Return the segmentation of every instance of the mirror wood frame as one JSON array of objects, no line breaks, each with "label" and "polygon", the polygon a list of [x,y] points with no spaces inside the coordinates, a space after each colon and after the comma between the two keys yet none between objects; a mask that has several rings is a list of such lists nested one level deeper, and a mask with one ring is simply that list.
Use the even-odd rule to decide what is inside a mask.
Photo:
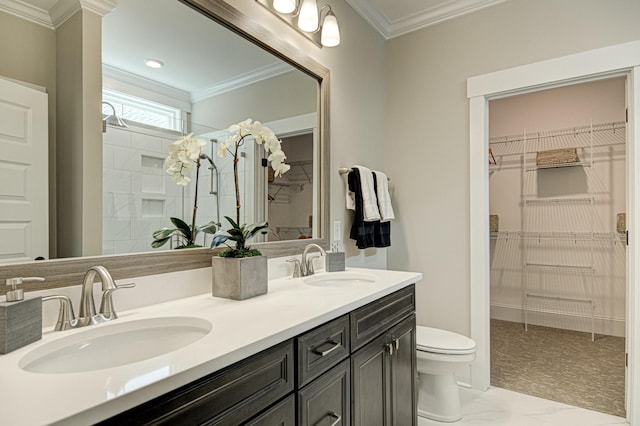
[{"label": "mirror wood frame", "polygon": [[[328,69],[307,56],[304,52],[283,41],[273,33],[243,14],[223,0],[178,0],[183,4],[194,9],[318,80],[319,142],[318,159],[319,181],[317,210],[313,213],[318,225],[319,238],[251,244],[269,257],[278,257],[299,254],[308,243],[316,243],[328,249],[329,215],[330,210],[329,201],[329,120],[330,74]],[[24,291],[32,291],[80,284],[85,273],[90,266],[103,265],[109,270],[115,279],[130,278],[207,267],[211,266],[212,251],[208,248],[102,256],[55,259],[0,266],[0,296],[6,293],[6,286],[2,285],[5,279],[16,277],[38,276],[45,277],[46,281],[42,283],[24,283]]]}]

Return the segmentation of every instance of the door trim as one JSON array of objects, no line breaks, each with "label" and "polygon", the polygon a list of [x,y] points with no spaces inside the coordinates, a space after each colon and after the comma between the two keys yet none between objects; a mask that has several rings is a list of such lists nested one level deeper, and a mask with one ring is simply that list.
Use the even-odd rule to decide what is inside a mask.
[{"label": "door trim", "polygon": [[636,123],[640,123],[640,41],[625,43],[472,77],[467,80],[467,96],[469,100],[470,151],[470,249],[470,301],[471,338],[477,343],[477,355],[471,369],[471,384],[474,389],[487,390],[490,384],[490,334],[489,327],[490,311],[489,217],[488,140],[488,100],[617,76],[626,76],[628,87],[628,102],[629,114],[627,144],[627,226],[630,236],[627,252],[627,348],[629,355],[629,363],[626,400],[627,404],[627,418],[632,424],[635,417],[636,397],[635,384],[640,384],[640,352],[636,347],[640,339],[640,327],[634,325],[635,319],[640,313],[640,292],[634,291],[636,280],[635,263],[640,262],[640,255],[636,241],[635,224],[640,222],[640,212],[637,207],[633,188],[640,187],[640,133],[636,129]]}]

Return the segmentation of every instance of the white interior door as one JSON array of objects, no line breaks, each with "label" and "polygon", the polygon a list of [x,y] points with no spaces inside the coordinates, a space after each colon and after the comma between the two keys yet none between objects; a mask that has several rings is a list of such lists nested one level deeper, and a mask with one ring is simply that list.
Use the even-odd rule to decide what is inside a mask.
[{"label": "white interior door", "polygon": [[47,94],[15,82],[0,78],[0,263],[34,260],[38,256],[49,257],[48,197],[48,131]]}]

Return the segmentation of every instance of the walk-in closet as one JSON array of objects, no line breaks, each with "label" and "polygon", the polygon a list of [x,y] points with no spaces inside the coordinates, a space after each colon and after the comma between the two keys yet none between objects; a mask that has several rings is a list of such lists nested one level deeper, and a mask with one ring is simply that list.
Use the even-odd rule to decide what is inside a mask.
[{"label": "walk-in closet", "polygon": [[491,283],[491,385],[617,415],[624,417],[626,285],[626,127],[625,78],[611,78],[494,100],[489,104],[489,162]]}]

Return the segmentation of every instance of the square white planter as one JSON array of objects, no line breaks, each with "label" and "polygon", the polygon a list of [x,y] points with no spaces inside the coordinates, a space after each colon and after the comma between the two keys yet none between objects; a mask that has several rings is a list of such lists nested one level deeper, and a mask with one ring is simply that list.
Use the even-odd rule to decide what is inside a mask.
[{"label": "square white planter", "polygon": [[267,256],[258,256],[243,258],[226,258],[215,256],[212,259],[212,296],[238,300],[243,300],[266,293],[268,281]]}]

